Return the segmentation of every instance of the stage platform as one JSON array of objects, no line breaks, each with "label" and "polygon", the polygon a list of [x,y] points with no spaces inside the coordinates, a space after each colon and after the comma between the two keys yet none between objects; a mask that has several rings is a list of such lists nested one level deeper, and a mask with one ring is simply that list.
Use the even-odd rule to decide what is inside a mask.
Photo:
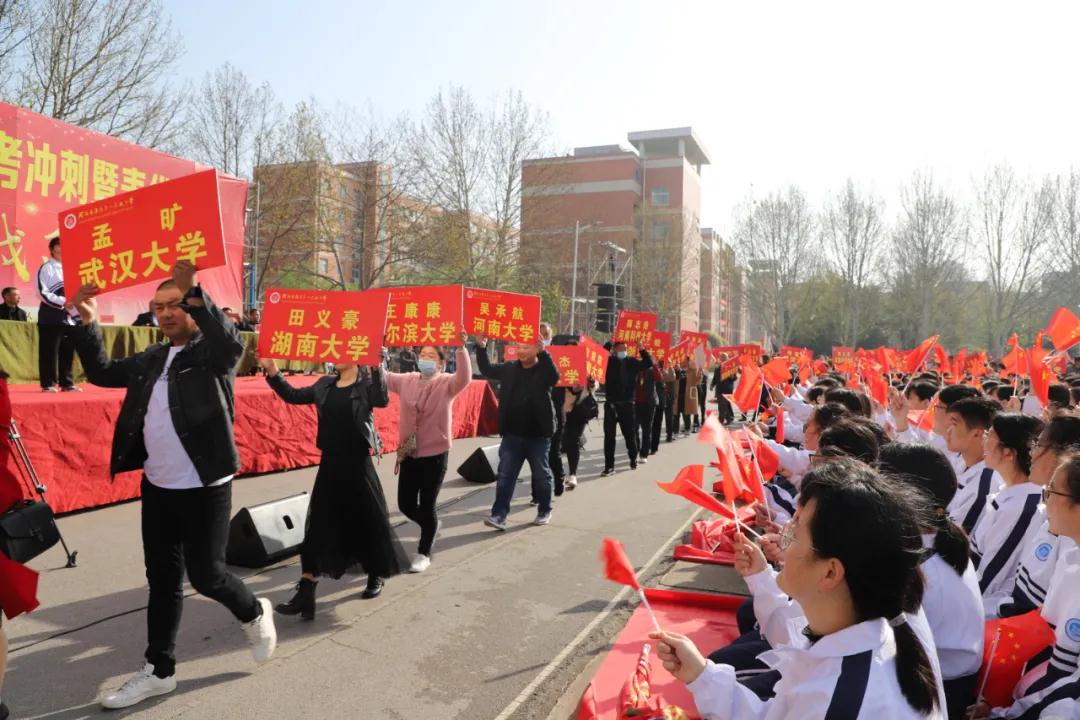
[{"label": "stage platform", "polygon": [[[33,463],[48,490],[48,500],[58,514],[90,508],[139,497],[140,473],[125,473],[109,480],[109,459],[114,427],[125,390],[81,385],[82,393],[42,393],[37,385],[10,385],[13,414]],[[319,452],[315,446],[316,422],[314,406],[291,406],[278,399],[262,377],[243,377],[236,380],[236,412],[235,431],[241,466],[240,475],[281,471],[318,464]],[[473,380],[454,401],[452,430],[454,439],[498,434],[497,400],[487,381]],[[389,407],[375,410],[376,425],[384,443],[383,463],[392,462],[398,443],[398,397],[391,393]],[[317,377],[297,375],[287,379],[296,386],[311,385]]]}]

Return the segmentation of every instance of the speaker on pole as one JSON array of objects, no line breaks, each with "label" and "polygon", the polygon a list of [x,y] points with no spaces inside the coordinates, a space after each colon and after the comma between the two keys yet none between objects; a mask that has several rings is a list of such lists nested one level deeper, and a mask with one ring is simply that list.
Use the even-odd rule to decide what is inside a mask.
[{"label": "speaker on pole", "polygon": [[226,555],[227,564],[251,568],[262,567],[299,552],[304,536],[310,496],[306,492],[249,507],[241,508],[231,520]]},{"label": "speaker on pole", "polygon": [[499,445],[492,445],[479,448],[468,457],[457,470],[458,474],[467,481],[477,483],[491,483],[496,482],[499,462]]}]

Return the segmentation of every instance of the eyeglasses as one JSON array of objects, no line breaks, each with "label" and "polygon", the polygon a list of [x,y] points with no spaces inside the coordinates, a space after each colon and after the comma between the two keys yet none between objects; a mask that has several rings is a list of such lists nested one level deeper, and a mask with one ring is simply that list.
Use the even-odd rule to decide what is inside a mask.
[{"label": "eyeglasses", "polygon": [[[1069,493],[1065,493],[1051,489],[1049,485],[1042,487],[1042,501],[1044,504],[1048,502],[1050,495],[1057,495],[1068,498],[1076,502]],[[781,540],[782,542],[782,535]]]}]

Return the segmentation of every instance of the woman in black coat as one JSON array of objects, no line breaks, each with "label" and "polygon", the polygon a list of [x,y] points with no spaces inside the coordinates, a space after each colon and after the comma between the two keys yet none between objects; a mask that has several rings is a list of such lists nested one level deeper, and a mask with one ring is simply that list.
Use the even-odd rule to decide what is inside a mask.
[{"label": "woman in black coat", "polygon": [[379,453],[381,444],[374,425],[373,408],[387,406],[389,398],[385,377],[378,368],[371,370],[353,365],[338,365],[338,374],[324,377],[307,388],[294,388],[282,377],[273,359],[262,359],[260,363],[273,390],[289,404],[316,404],[318,416],[317,446],[322,454],[309,505],[304,541],[301,548],[301,579],[291,600],[276,607],[277,612],[287,615],[299,615],[308,620],[314,618],[316,585],[320,574],[338,579],[349,568],[360,565],[367,574],[367,586],[362,596],[366,599],[377,597],[382,591],[384,579],[399,574],[410,566],[406,555],[390,525],[387,503],[371,457]]}]

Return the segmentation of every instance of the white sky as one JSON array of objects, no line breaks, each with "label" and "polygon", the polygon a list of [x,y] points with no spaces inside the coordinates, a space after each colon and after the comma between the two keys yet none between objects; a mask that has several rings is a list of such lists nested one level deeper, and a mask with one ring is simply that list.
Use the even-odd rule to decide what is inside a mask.
[{"label": "white sky", "polygon": [[711,151],[713,164],[703,171],[703,225],[730,232],[733,208],[752,192],[759,196],[789,183],[799,183],[816,203],[850,176],[886,197],[890,214],[896,210],[896,188],[917,169],[930,169],[960,195],[970,193],[971,178],[997,162],[1009,161],[1020,174],[1058,173],[1080,163],[1078,132],[1079,2],[830,2],[758,2],[667,0],[548,0],[532,3],[501,0],[403,0],[394,3],[341,0],[271,1],[174,0],[167,5],[188,49],[181,70],[192,81],[228,59],[257,82],[269,81],[287,104],[312,96],[325,105],[370,103],[385,116],[419,110],[439,88],[458,83],[482,98],[513,87],[550,114],[558,148],[624,142],[628,131],[691,125]]}]

